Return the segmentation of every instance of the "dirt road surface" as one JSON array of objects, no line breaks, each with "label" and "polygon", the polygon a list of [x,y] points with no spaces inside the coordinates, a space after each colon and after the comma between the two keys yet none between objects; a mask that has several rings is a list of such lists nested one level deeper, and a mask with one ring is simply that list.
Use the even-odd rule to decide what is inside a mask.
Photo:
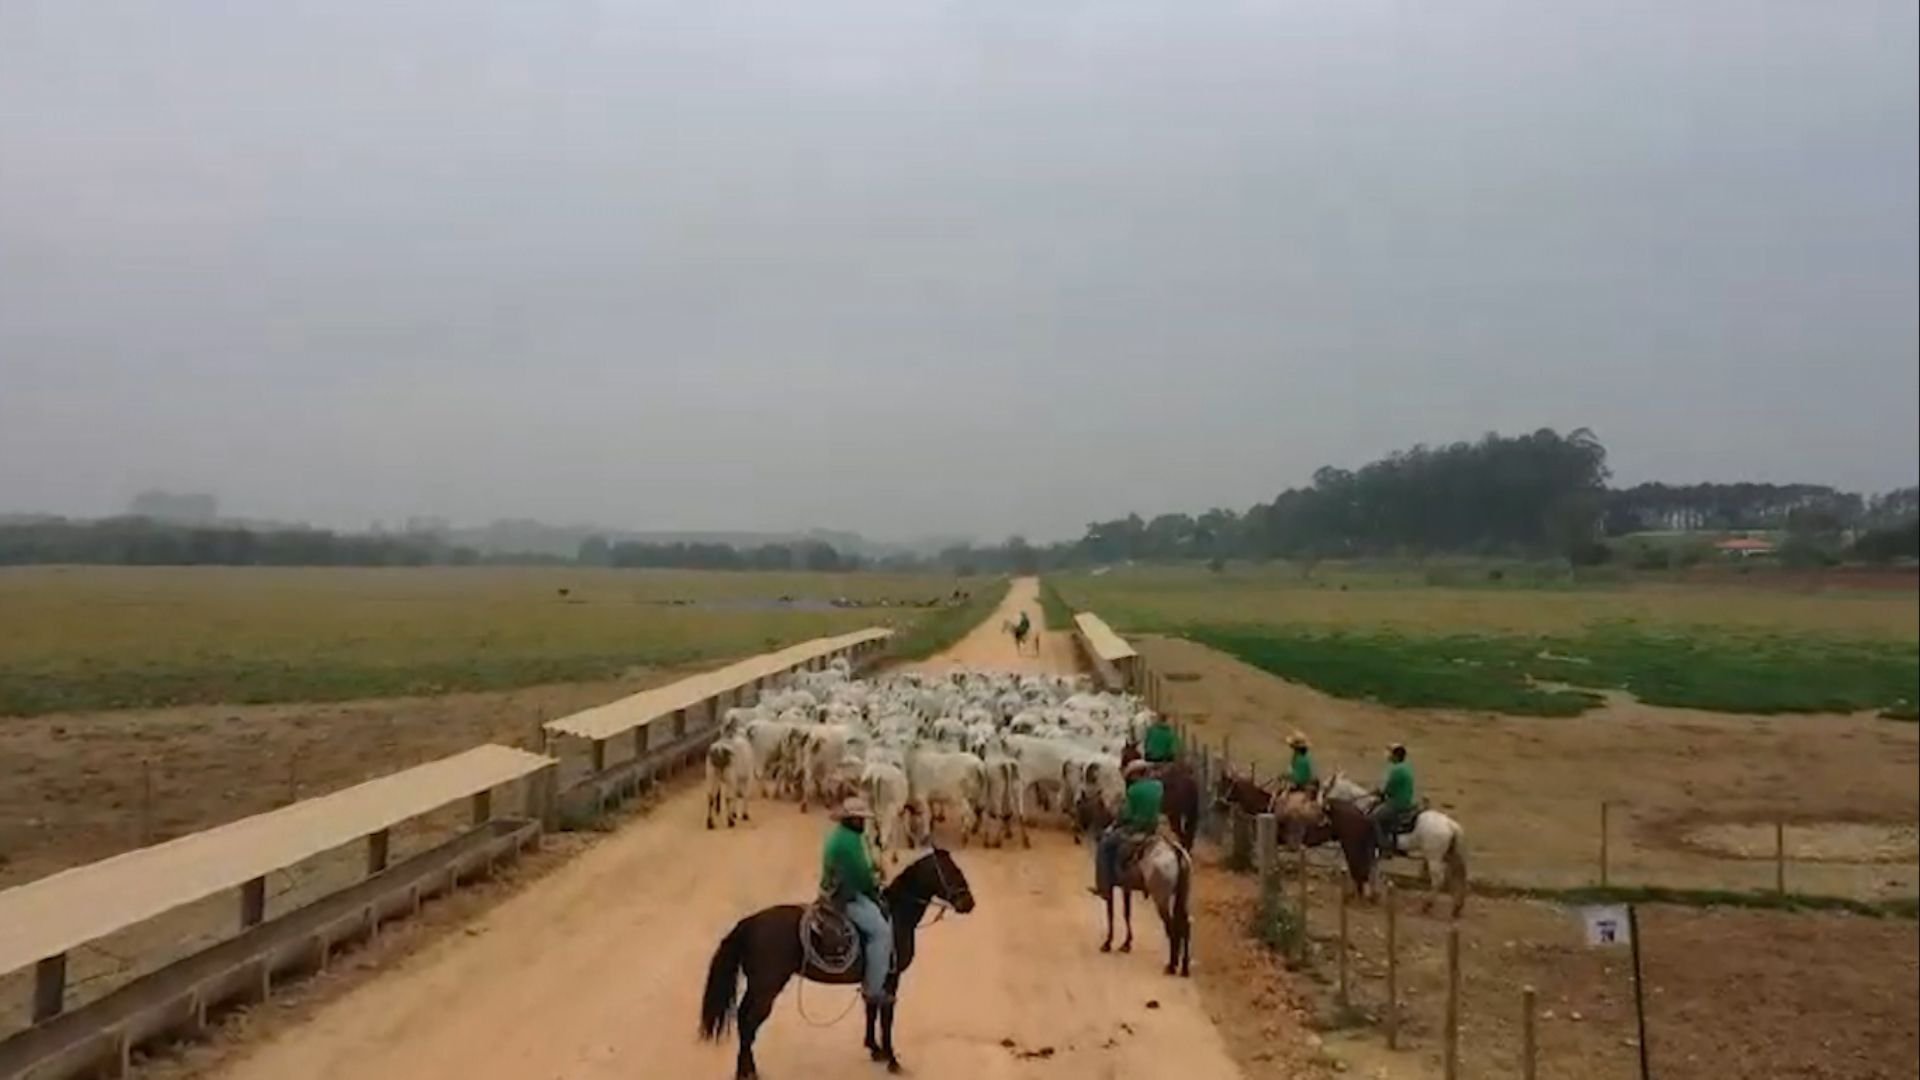
[{"label": "dirt road surface", "polygon": [[[1026,673],[1070,672],[1076,670],[1077,656],[1071,628],[1047,628],[1039,598],[1039,581],[1035,577],[1016,578],[996,611],[948,650],[928,660],[912,665],[908,669],[941,673],[959,668]],[[1016,651],[1007,625],[1015,622],[1023,610],[1029,615],[1034,631],[1023,653]]]},{"label": "dirt road surface", "polygon": [[[687,791],[482,918],[320,1009],[311,1021],[261,1043],[214,1074],[227,1080],[450,1077],[462,1080],[620,1080],[732,1076],[734,1044],[704,1045],[694,1038],[700,993],[712,949],[736,920],[760,906],[806,898],[815,888],[824,818],[782,803],[756,804],[752,824],[733,831],[704,832],[700,794]],[[918,957],[903,986],[895,1039],[908,1074],[932,1080],[1151,1078],[1226,1080],[1241,1075],[1201,1004],[1194,982],[1162,975],[1166,943],[1150,910],[1136,911],[1137,951],[1127,956],[1098,954],[1099,911],[1085,891],[1089,854],[1060,835],[1035,833],[1032,851],[959,851],[979,907],[921,929]],[[865,1060],[857,1010],[835,1026],[814,1027],[802,1016],[795,983],[785,993],[756,1045],[762,1075],[772,1080],[885,1075]],[[1018,580],[999,611],[956,649],[973,667],[1071,671],[1071,644],[1042,644],[1042,657],[1016,657],[1001,624],[1025,605],[1038,623],[1037,582]],[[808,986],[803,1008],[815,1021],[830,1021],[853,1001],[849,990]]]}]

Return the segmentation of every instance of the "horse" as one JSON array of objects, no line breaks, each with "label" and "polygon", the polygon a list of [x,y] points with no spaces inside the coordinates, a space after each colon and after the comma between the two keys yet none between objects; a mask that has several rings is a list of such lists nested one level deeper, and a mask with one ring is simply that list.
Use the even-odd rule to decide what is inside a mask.
[{"label": "horse", "polygon": [[[735,1080],[758,1080],[752,1043],[786,984],[795,974],[819,984],[850,985],[861,982],[862,966],[858,961],[842,974],[823,971],[807,961],[801,938],[803,905],[791,904],[767,907],[739,921],[720,942],[710,962],[702,1002],[699,1032],[704,1041],[720,1041],[730,1021],[738,1016],[739,1042]],[[887,1003],[866,1005],[864,1045],[873,1061],[886,1063],[889,1073],[902,1072],[892,1036],[899,983],[914,959],[916,929],[929,906],[941,903],[964,915],[974,910],[975,902],[964,873],[946,850],[937,848],[903,869],[883,891],[894,935],[894,970],[886,980]],[[746,991],[736,1004],[735,992],[740,975],[746,978]]]},{"label": "horse", "polygon": [[[1422,860],[1422,879],[1430,890],[1423,909],[1430,912],[1439,889],[1445,886],[1453,898],[1452,915],[1457,918],[1464,907],[1468,886],[1463,829],[1452,817],[1436,809],[1423,808],[1417,812],[1412,831],[1394,837],[1394,853]],[[1379,854],[1370,811],[1377,799],[1342,774],[1334,774],[1323,800],[1328,826],[1340,841],[1356,883],[1373,882],[1380,871]]]},{"label": "horse", "polygon": [[1200,813],[1200,791],[1198,782],[1185,764],[1176,761],[1152,765],[1152,774],[1163,786],[1163,810],[1182,847],[1188,851],[1192,850],[1196,842]]},{"label": "horse", "polygon": [[[1117,887],[1123,896],[1126,936],[1119,952],[1131,952],[1133,939],[1131,895],[1136,891],[1144,893],[1153,899],[1169,943],[1169,958],[1164,970],[1167,975],[1190,976],[1192,926],[1190,913],[1192,866],[1188,850],[1163,836],[1155,835],[1146,841],[1147,847],[1130,867],[1124,868]],[[1113,951],[1114,915],[1112,890],[1105,894],[1106,936],[1099,950],[1104,953]]]}]

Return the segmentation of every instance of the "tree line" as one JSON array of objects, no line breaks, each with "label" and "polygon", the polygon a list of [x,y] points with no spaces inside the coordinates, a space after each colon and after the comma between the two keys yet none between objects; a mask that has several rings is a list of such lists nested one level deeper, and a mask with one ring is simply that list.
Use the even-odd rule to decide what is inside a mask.
[{"label": "tree line", "polygon": [[0,524],[0,565],[51,564],[288,566],[390,566],[469,565],[484,561],[473,549],[447,545],[429,538],[339,533],[316,529],[261,529],[173,524],[139,516],[87,521],[56,519]]},{"label": "tree line", "polygon": [[[895,555],[870,561],[820,540],[740,546],[714,542],[655,543],[587,538],[571,560],[581,565],[641,568],[844,571],[866,569],[1030,573],[1052,568],[1140,561],[1312,560],[1356,557],[1443,554],[1519,557],[1560,556],[1578,564],[1604,561],[1615,555],[1608,539],[1649,531],[1774,530],[1787,534],[1783,555],[1814,562],[1850,557],[1878,561],[1920,557],[1920,487],[1869,497],[1815,484],[1713,483],[1610,488],[1606,448],[1591,431],[1541,429],[1532,433],[1405,449],[1354,470],[1323,466],[1303,485],[1241,510],[1139,514],[1090,523],[1076,540],[1038,546],[1017,535],[998,545],[955,545],[933,556]],[[514,556],[483,558],[473,550],[424,535],[356,535],[304,529],[264,530],[172,523],[131,517],[87,522],[58,520],[0,524],[0,564],[71,563],[402,566],[485,562],[568,562],[562,557]]]}]

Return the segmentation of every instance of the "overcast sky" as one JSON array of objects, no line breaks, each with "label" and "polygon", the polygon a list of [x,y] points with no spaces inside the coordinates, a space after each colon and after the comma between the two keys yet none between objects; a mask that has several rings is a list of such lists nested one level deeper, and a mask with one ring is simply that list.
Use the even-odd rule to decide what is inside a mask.
[{"label": "overcast sky", "polygon": [[1458,0],[1400,3],[1208,0],[692,0],[0,1],[0,510],[108,513],[144,486],[217,492],[227,512],[354,526],[421,513],[474,521],[513,514],[641,528],[848,527],[882,538],[934,533],[1073,535],[1092,518],[1265,500],[1328,462],[1351,467],[1401,446],[1546,426],[1594,428],[1622,480],[1776,479],[1878,489],[1914,482],[1920,449],[1915,4],[1910,0]]}]

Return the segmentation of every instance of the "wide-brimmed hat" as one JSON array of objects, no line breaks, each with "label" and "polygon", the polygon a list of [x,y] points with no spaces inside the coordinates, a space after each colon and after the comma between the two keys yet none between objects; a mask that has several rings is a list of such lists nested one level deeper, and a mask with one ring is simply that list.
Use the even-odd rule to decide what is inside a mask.
[{"label": "wide-brimmed hat", "polygon": [[1406,749],[1405,744],[1396,742],[1389,745],[1386,753],[1391,754],[1397,752],[1405,753]]},{"label": "wide-brimmed hat", "polygon": [[1309,741],[1303,732],[1295,731],[1289,735],[1287,741],[1288,745],[1295,748],[1304,749],[1309,748]]},{"label": "wide-brimmed hat", "polygon": [[855,819],[865,820],[871,816],[867,802],[861,796],[852,796],[845,799],[833,816],[836,821],[843,821]]},{"label": "wide-brimmed hat", "polygon": [[1151,765],[1143,759],[1135,759],[1127,764],[1123,769],[1123,776],[1128,779],[1150,772]]}]

